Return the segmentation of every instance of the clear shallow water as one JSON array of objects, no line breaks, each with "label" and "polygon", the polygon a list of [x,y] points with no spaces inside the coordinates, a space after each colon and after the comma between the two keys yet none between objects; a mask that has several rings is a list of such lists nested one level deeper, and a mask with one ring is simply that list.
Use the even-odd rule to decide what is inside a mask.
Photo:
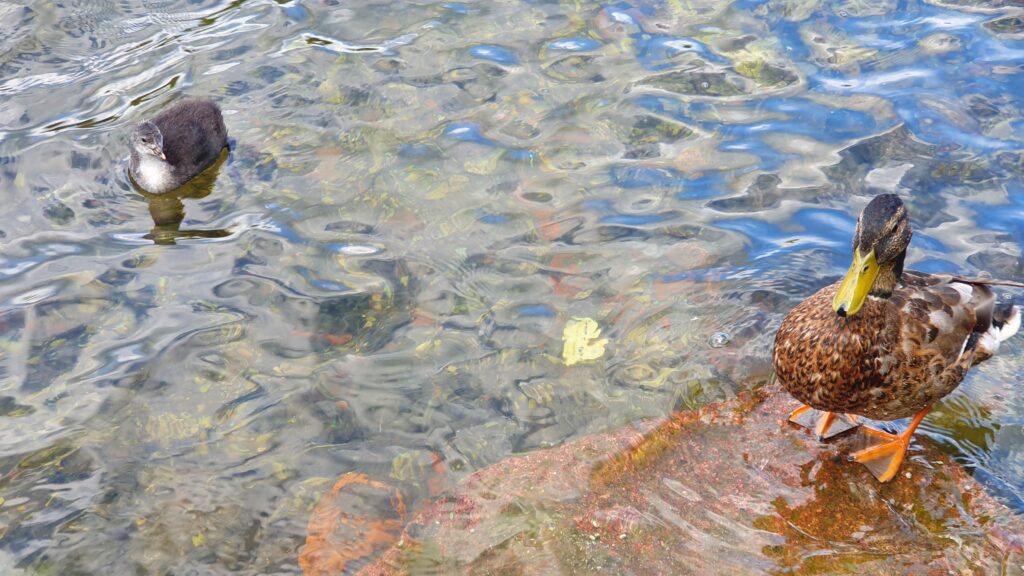
[{"label": "clear shallow water", "polygon": [[[845,271],[855,213],[878,191],[896,191],[907,199],[916,230],[909,263],[916,268],[1022,278],[1024,25],[1015,3],[825,2],[494,2],[466,3],[88,2],[0,4],[0,179],[6,196],[0,219],[0,567],[32,574],[203,572],[294,573],[311,505],[339,474],[357,470],[396,484],[412,503],[461,476],[510,455],[718,399],[766,380],[772,332],[790,306]],[[1024,512],[1024,396],[1018,383],[1024,362],[1019,338],[972,375],[922,426],[926,434],[964,462],[1007,503]],[[146,198],[132,189],[124,172],[129,126],[183,95],[214,97],[223,107],[234,147],[215,177],[166,198]],[[594,318],[609,342],[601,361],[565,366],[561,358],[563,328],[571,317]]]}]

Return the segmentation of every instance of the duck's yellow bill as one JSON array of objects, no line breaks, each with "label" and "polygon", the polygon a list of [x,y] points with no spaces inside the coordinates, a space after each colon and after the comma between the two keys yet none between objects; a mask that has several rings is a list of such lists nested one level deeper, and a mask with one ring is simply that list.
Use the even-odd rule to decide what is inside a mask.
[{"label": "duck's yellow bill", "polygon": [[844,317],[856,315],[861,308],[871,289],[879,270],[875,254],[873,250],[865,256],[861,256],[859,249],[855,249],[853,262],[833,300],[833,309],[840,316]]}]

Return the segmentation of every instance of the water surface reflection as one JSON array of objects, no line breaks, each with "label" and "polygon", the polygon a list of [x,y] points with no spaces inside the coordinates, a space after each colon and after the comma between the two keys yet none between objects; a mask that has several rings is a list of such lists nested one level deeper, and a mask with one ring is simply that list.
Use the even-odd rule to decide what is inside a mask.
[{"label": "water surface reflection", "polygon": [[[312,504],[344,472],[358,472],[398,487],[410,508],[448,482],[509,456],[733,395],[767,380],[771,335],[787,309],[844,271],[854,214],[878,191],[903,195],[917,230],[909,265],[927,271],[986,272],[1021,280],[1023,235],[1021,15],[1013,2],[624,1],[388,2],[74,2],[0,7],[0,179],[7,196],[0,222],[0,565],[37,573],[211,572],[294,573]],[[1018,511],[1024,490],[1020,342],[1013,341],[934,412],[923,430]],[[217,99],[236,142],[215,176],[165,199],[138,195],[123,173],[130,125],[184,95]],[[601,360],[566,366],[560,359],[568,319],[593,318],[609,342]]]}]

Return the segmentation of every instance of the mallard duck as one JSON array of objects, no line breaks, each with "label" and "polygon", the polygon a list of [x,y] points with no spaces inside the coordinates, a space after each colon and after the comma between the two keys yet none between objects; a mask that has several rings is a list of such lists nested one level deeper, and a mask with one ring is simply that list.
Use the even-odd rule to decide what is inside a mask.
[{"label": "mallard duck", "polygon": [[997,353],[1000,344],[1018,331],[1021,317],[1019,307],[997,303],[990,285],[1024,286],[1016,282],[921,273],[903,269],[912,232],[904,203],[893,193],[876,196],[860,214],[852,241],[853,261],[843,280],[825,287],[796,306],[783,320],[773,346],[773,364],[780,383],[793,396],[805,405],[791,413],[789,420],[813,429],[822,440],[858,425],[857,416],[886,421],[914,416],[909,426],[899,435],[864,427],[876,444],[851,454],[851,459],[865,464],[880,482],[888,481],[896,475],[914,432],[934,403],[954,390],[970,368]]},{"label": "mallard duck", "polygon": [[185,100],[172,106],[149,121],[143,122],[135,126],[132,132],[129,171],[136,184],[150,193],[159,194],[171,191],[186,183],[216,162],[227,143],[227,133],[220,108],[211,100]]}]

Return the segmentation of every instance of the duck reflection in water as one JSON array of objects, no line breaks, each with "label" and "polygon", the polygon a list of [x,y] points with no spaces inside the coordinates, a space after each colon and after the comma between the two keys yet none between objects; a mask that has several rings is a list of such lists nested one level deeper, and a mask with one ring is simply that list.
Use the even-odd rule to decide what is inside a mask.
[{"label": "duck reflection in water", "polygon": [[181,225],[185,217],[185,199],[198,200],[209,196],[212,192],[221,167],[229,155],[229,149],[225,147],[216,161],[208,168],[194,178],[172,191],[159,194],[150,193],[136,185],[135,190],[146,199],[154,227],[144,238],[151,240],[156,244],[175,245],[177,239],[214,239],[228,237],[232,231],[225,229],[201,229],[181,230]]}]

